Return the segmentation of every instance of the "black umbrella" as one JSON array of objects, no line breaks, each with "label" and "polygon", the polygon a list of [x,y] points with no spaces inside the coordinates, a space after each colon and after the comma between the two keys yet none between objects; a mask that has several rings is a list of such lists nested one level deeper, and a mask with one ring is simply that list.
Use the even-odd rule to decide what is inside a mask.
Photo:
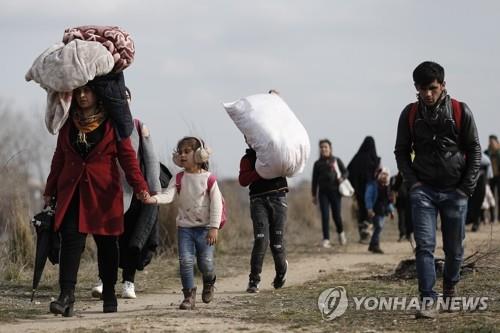
[{"label": "black umbrella", "polygon": [[46,206],[42,211],[33,217],[32,222],[35,227],[37,235],[36,253],[35,257],[34,272],[32,290],[31,302],[33,302],[35,292],[38,286],[48,257],[53,264],[58,263],[59,243],[59,238],[57,234],[53,232],[54,214],[54,208],[51,206]]}]

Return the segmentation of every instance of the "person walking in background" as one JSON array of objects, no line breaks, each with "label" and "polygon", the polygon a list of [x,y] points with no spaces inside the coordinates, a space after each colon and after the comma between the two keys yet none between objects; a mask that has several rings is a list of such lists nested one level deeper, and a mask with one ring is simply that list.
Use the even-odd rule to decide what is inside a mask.
[{"label": "person walking in background", "polygon": [[322,245],[325,249],[331,247],[330,241],[329,222],[329,210],[331,209],[333,219],[335,223],[340,245],[345,245],[347,241],[343,227],[341,212],[341,201],[342,197],[339,191],[339,184],[348,177],[348,172],[341,159],[333,155],[332,146],[330,140],[326,139],[319,140],[320,157],[315,163],[313,168],[312,183],[312,192],[313,202],[315,205],[319,202],[321,214],[323,237]]},{"label": "person walking in background", "polygon": [[441,216],[441,227],[445,260],[443,275],[443,297],[448,300],[456,296],[455,286],[459,282],[464,250],[463,245],[468,198],[472,195],[477,180],[481,154],[479,140],[472,112],[465,103],[451,99],[445,88],[444,68],[435,62],[426,61],[418,65],[413,72],[413,81],[418,94],[418,101],[407,105],[401,113],[398,124],[395,148],[395,154],[398,167],[409,190],[416,248],[416,263],[419,293],[422,301],[420,309],[416,314],[416,318],[433,318],[437,316],[436,301],[438,295],[434,290],[436,275],[434,255],[436,243],[437,214]]},{"label": "person walking in background", "polygon": [[[488,148],[485,153],[487,154],[490,159],[493,171],[493,177],[490,181],[490,187],[492,192],[495,199],[496,205],[494,206],[490,206],[491,214],[491,221],[495,222],[494,221],[500,217],[500,204],[499,206],[500,198],[500,144],[498,139],[496,135],[490,135]],[[495,212],[495,207],[498,207],[498,212]]]},{"label": "person walking in background", "polygon": [[392,220],[394,217],[393,213],[394,209],[392,192],[390,188],[390,169],[383,167],[378,173],[375,180],[369,182],[366,187],[365,196],[365,204],[367,211],[367,216],[373,224],[374,230],[369,245],[368,250],[379,255],[384,253],[380,247],[380,236],[382,232],[384,224],[384,219],[389,214]]},{"label": "person walking in background", "polygon": [[169,204],[178,196],[178,214],[176,219],[181,282],[184,299],[178,308],[185,310],[195,310],[196,290],[194,275],[194,267],[195,257],[199,269],[202,274],[203,284],[202,299],[203,303],[209,303],[213,300],[216,277],[214,258],[214,253],[223,211],[223,202],[221,193],[214,175],[208,171],[210,150],[206,148],[203,141],[195,137],[185,137],[178,142],[176,151],[173,155],[173,163],[185,169],[172,178],[167,188],[162,193],[150,197],[145,203],[152,204]]},{"label": "person walking in background", "polygon": [[360,238],[360,242],[365,243],[369,241],[370,234],[368,230],[369,225],[365,203],[366,184],[375,179],[375,175],[380,165],[381,160],[376,151],[375,141],[373,137],[367,136],[362,143],[358,151],[348,165],[348,177],[355,191],[355,197],[358,207],[358,214],[357,218],[358,226],[358,230]]},{"label": "person walking in background", "polygon": [[276,274],[273,283],[275,289],[281,288],[284,284],[286,280],[286,275],[288,268],[284,239],[285,226],[287,215],[287,204],[286,195],[288,188],[286,177],[278,177],[271,179],[265,179],[260,176],[255,169],[255,164],[257,159],[256,151],[249,146],[240,162],[239,181],[240,185],[244,187],[249,186],[250,204],[250,211],[253,224],[254,239],[254,243],[251,256],[249,280],[248,286],[246,291],[249,293],[258,293],[263,263],[267,247],[270,246],[274,261]]},{"label": "person walking in background", "polygon": [[472,224],[471,231],[474,232],[478,231],[480,226],[481,218],[482,207],[486,192],[486,188],[487,182],[490,177],[488,177],[488,173],[491,173],[491,164],[490,160],[487,155],[483,153],[481,157],[481,161],[479,171],[478,179],[474,191],[472,195],[468,201],[468,206],[467,213],[466,224]]},{"label": "person walking in background", "polygon": [[[159,243],[158,234],[158,209],[151,209],[145,206],[133,194],[133,189],[129,186],[123,173],[122,174],[122,179],[124,206],[126,209],[124,216],[124,232],[119,238],[120,259],[119,265],[122,269],[122,298],[136,299],[135,286],[135,274],[138,269],[142,270],[150,261]],[[152,139],[149,130],[144,123],[135,118],[134,122],[135,126],[130,137],[132,145],[144,176],[146,179],[150,190],[150,194],[156,194],[162,191],[159,178],[160,174],[160,166],[159,161],[154,150]],[[145,224],[141,219],[155,219],[147,235],[142,236],[146,241],[142,248],[137,248],[136,244],[132,244],[132,239],[139,232],[147,232]],[[102,279],[99,279],[99,283],[92,288],[92,297],[101,298],[103,286]],[[127,101],[130,105],[131,97],[131,91],[126,87],[126,93]],[[146,210],[153,216],[143,215]]]},{"label": "person walking in background", "polygon": [[395,176],[391,177],[390,183],[390,187],[393,194],[398,217],[399,242],[405,239],[411,242],[411,235],[413,231],[411,220],[411,207],[409,203],[408,191],[406,187],[403,183],[403,178],[400,171]]},{"label": "person walking in background", "polygon": [[60,131],[43,198],[47,204],[55,197],[56,207],[54,228],[61,234],[61,248],[59,274],[60,295],[57,300],[50,303],[50,312],[67,316],[73,316],[74,294],[81,256],[84,249],[87,234],[92,234],[97,245],[99,275],[103,282],[103,312],[117,312],[117,303],[115,288],[119,259],[118,236],[124,231],[123,212],[123,197],[120,170],[117,161],[125,172],[127,180],[142,200],[149,197],[148,186],[143,177],[130,138],[123,138],[118,141],[116,131],[106,109],[94,91],[91,80],[87,85],[74,90],[70,116]]}]

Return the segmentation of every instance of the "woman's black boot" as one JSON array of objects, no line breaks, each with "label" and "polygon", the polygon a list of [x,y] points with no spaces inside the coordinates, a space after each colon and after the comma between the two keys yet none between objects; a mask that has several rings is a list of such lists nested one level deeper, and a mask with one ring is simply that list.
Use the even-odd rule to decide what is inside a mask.
[{"label": "woman's black boot", "polygon": [[108,313],[117,312],[117,300],[115,292],[115,285],[113,284],[105,284],[107,283],[103,284],[103,295],[102,293],[103,301],[103,311],[104,313]]},{"label": "woman's black boot", "polygon": [[67,290],[62,290],[57,300],[50,303],[50,312],[54,314],[60,314],[65,317],[73,317],[73,309],[75,300],[74,293],[74,289],[65,289]]}]

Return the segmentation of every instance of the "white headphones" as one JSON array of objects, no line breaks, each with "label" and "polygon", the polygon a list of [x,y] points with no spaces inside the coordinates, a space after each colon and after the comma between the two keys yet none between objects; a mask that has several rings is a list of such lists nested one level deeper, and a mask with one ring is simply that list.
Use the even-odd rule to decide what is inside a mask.
[{"label": "white headphones", "polygon": [[[209,147],[205,147],[203,140],[202,140],[197,137],[186,137],[181,140],[181,141],[185,139],[194,139],[200,143],[200,147],[194,151],[194,162],[198,164],[200,164],[208,162],[211,151]],[[180,154],[176,151],[174,151],[172,155],[172,159],[174,163],[175,164],[180,167],[182,167],[180,159]]]}]

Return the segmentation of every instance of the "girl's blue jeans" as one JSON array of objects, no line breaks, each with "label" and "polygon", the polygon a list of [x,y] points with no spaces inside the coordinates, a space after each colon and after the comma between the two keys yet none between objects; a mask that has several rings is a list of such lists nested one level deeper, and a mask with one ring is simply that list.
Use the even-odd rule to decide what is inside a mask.
[{"label": "girl's blue jeans", "polygon": [[182,285],[184,289],[195,288],[194,275],[194,263],[196,258],[198,268],[202,274],[204,283],[213,281],[215,277],[214,258],[214,251],[215,247],[207,244],[207,235],[210,228],[202,227],[189,228],[185,227],[177,227],[180,270]]}]

